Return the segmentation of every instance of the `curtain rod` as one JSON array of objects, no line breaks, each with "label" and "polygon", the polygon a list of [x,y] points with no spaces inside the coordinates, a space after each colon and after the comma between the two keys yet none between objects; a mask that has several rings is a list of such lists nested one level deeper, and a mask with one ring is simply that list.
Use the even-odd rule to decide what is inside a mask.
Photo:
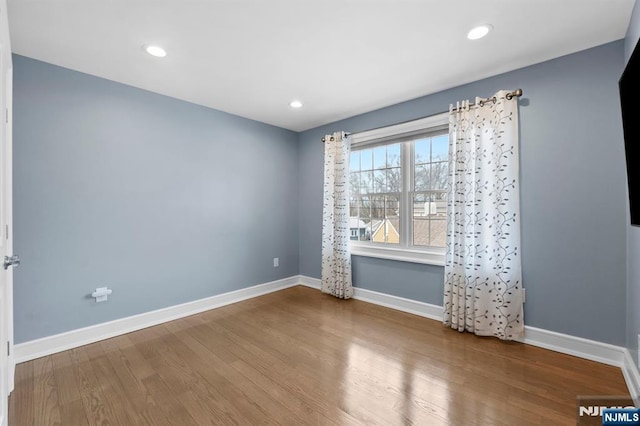
[{"label": "curtain rod", "polygon": [[[522,89],[518,88],[512,92],[508,92],[505,96],[506,100],[510,100],[514,97],[519,97],[523,95]],[[478,103],[480,107],[484,106],[485,103],[490,102],[494,103],[494,105],[497,101],[497,99],[494,95],[493,97],[485,99],[481,99]],[[470,103],[469,107],[477,106],[476,105],[475,103]],[[459,109],[457,108],[452,108],[451,111],[456,111]]]},{"label": "curtain rod", "polygon": [[[523,92],[521,88],[519,88],[511,92],[508,92],[505,96],[507,100],[511,100],[514,97],[519,97],[523,95]],[[490,102],[494,103],[497,102],[497,98],[494,96],[490,98],[482,99],[478,102],[478,106],[483,107],[485,103]],[[469,107],[473,107],[477,104],[473,103],[469,103]],[[457,108],[452,108],[451,112],[459,110]],[[413,119],[405,122],[407,122],[421,119],[419,118]],[[352,133],[344,132],[347,137]],[[375,130],[379,128],[373,128],[375,129],[364,130],[362,131],[366,131]],[[321,140],[324,144],[325,141],[324,136]],[[449,112],[450,111],[444,111],[440,113]],[[395,124],[403,124],[403,122]],[[431,115],[436,115],[435,113]],[[426,118],[425,116],[421,118]]]}]

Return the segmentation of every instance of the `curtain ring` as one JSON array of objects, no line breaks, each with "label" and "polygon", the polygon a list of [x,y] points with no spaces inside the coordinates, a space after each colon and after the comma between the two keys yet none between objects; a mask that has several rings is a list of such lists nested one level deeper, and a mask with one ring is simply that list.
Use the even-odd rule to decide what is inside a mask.
[{"label": "curtain ring", "polygon": [[505,95],[507,96],[505,96],[507,100],[511,100],[513,98],[513,94],[510,92]]}]

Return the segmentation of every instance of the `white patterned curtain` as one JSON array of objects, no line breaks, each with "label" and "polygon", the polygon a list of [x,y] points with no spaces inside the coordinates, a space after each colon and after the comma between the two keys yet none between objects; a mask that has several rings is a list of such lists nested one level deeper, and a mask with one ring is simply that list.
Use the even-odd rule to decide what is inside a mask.
[{"label": "white patterned curtain", "polygon": [[506,340],[512,340],[522,336],[524,331],[520,247],[519,169],[517,98],[501,90],[488,100],[476,99],[474,107],[467,101],[459,102],[456,109],[450,111],[449,140],[450,148],[447,214],[447,245],[445,265],[444,306],[444,324],[460,331],[467,331],[484,336],[494,336]]},{"label": "white patterned curtain", "polygon": [[323,140],[325,145],[324,158],[323,228],[322,233],[322,273],[321,288],[322,292],[331,294],[339,298],[347,299],[353,296],[351,269],[351,260],[349,246],[350,237],[349,230],[349,165],[351,140],[344,132],[337,132],[332,135],[326,135]]}]

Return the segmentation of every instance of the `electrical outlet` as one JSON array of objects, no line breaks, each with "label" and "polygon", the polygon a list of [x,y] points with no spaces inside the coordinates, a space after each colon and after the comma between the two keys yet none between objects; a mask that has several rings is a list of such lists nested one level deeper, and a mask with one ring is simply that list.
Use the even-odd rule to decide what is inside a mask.
[{"label": "electrical outlet", "polygon": [[273,258],[273,267],[276,268],[274,267],[279,267],[279,259],[280,258],[277,257]]}]

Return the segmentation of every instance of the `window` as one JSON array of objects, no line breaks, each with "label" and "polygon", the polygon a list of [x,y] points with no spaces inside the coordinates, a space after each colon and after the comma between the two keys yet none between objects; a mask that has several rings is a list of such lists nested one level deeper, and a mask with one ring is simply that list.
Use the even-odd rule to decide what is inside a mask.
[{"label": "window", "polygon": [[351,249],[353,254],[388,258],[425,263],[443,264],[446,239],[446,217],[448,165],[448,113],[411,122],[352,135],[352,149],[350,161],[350,213]]}]

